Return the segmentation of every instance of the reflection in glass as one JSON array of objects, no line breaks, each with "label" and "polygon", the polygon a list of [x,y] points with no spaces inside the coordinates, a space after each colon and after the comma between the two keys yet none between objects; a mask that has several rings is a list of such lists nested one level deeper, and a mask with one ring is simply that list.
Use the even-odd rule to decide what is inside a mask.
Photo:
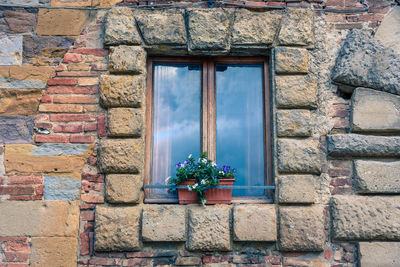
[{"label": "reflection in glass", "polygon": [[[169,176],[175,176],[175,164],[186,159],[192,153],[194,157],[200,155],[200,138],[201,132],[200,128],[201,116],[201,64],[154,64],[153,77],[153,133],[152,166],[152,184],[165,184],[165,179]],[[168,190],[160,189],[153,189],[151,193],[161,195],[166,195]]]},{"label": "reflection in glass", "polygon": [[[262,65],[238,65],[216,64],[216,158],[218,163],[225,163],[237,169],[235,185],[265,185],[264,160],[263,87],[263,69]],[[262,189],[253,190],[241,189],[236,189],[232,191],[234,196],[263,196],[265,191]]]}]

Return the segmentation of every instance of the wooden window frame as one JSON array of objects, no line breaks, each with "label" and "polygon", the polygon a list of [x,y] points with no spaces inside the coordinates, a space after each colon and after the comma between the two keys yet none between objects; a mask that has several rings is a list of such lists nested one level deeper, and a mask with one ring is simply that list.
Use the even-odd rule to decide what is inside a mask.
[{"label": "wooden window frame", "polygon": [[[146,129],[145,142],[145,160],[144,185],[151,185],[153,126],[153,67],[154,63],[172,63],[176,64],[195,63],[202,64],[201,105],[201,151],[207,151],[209,159],[215,160],[216,156],[216,132],[215,75],[215,66],[217,63],[228,64],[263,64],[263,100],[264,139],[265,185],[273,185],[272,158],[272,136],[271,125],[272,121],[271,112],[271,102],[269,65],[268,57],[211,57],[207,58],[201,57],[149,57],[147,60],[147,78],[146,83],[147,87],[146,94],[146,109],[145,114],[146,118],[145,125]],[[262,197],[253,197],[249,196],[237,197],[233,197],[232,203],[273,203],[273,194],[272,190],[265,190],[266,194]],[[144,190],[145,195],[144,200],[145,203],[178,203],[177,198],[159,197],[150,197],[150,188]]]}]

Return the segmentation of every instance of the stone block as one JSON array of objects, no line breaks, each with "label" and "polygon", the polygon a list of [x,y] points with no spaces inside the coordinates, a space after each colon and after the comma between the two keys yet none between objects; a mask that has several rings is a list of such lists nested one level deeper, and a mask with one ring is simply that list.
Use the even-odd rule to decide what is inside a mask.
[{"label": "stone block", "polygon": [[37,35],[41,35],[64,36],[76,36],[80,34],[83,28],[90,17],[90,12],[86,10],[64,9],[39,9],[38,18],[38,23],[36,27],[35,31]]},{"label": "stone block", "polygon": [[178,10],[153,10],[151,11],[144,12],[136,17],[136,20],[142,34],[144,40],[147,45],[163,45],[182,46],[186,46],[187,41],[186,38],[186,30],[185,26],[184,15],[182,11]]},{"label": "stone block", "polygon": [[282,15],[282,13],[274,11],[264,12],[253,12],[246,9],[238,9],[235,14],[235,16],[231,34],[232,36],[231,42],[232,46],[266,46],[272,44],[275,38],[276,33],[278,30]]},{"label": "stone block", "polygon": [[188,211],[189,214],[188,219],[188,230],[186,246],[188,250],[195,251],[228,251],[232,250],[230,229],[231,211],[230,206],[222,205],[218,206],[208,206],[204,207],[198,206],[191,206]]},{"label": "stone block", "polygon": [[316,194],[316,177],[311,175],[287,175],[283,176],[278,176],[278,197],[279,203],[286,204],[294,203],[295,204],[299,203],[306,204],[311,204],[315,202]]},{"label": "stone block", "polygon": [[99,206],[96,207],[95,222],[95,251],[131,251],[140,250],[141,246],[140,233],[140,229],[141,207],[115,207]]},{"label": "stone block", "polygon": [[54,58],[59,58],[63,57],[66,52],[67,52],[69,47],[73,45],[74,40],[75,39],[61,36],[39,36],[23,35],[23,51],[24,61],[27,58],[35,58],[39,57]]},{"label": "stone block", "polygon": [[400,161],[388,162],[384,161],[360,160],[354,160],[354,185],[357,192],[362,193],[400,193]]},{"label": "stone block", "polygon": [[351,88],[362,87],[371,88],[382,91],[395,94],[400,96],[400,77],[398,74],[400,71],[400,58],[397,53],[391,48],[385,46],[379,41],[373,39],[369,31],[352,29],[347,36],[337,58],[336,63],[332,71],[332,80],[338,84],[345,85],[345,93],[351,93]]},{"label": "stone block", "polygon": [[277,105],[280,108],[317,108],[317,83],[308,80],[307,76],[297,75],[290,75],[286,76],[275,76]]},{"label": "stone block", "polygon": [[79,221],[79,205],[78,201],[4,201],[0,203],[0,236],[21,236],[44,237],[76,237],[78,233]]},{"label": "stone block", "polygon": [[308,57],[308,50],[300,48],[294,48],[278,47],[274,49],[275,53],[275,67],[276,73],[281,74],[307,74],[309,66]]},{"label": "stone block", "polygon": [[338,134],[334,135],[327,135],[327,145],[328,155],[335,157],[400,157],[400,137],[390,136],[379,136],[351,134]]},{"label": "stone block", "polygon": [[0,66],[0,89],[42,89],[46,88],[47,81],[50,77],[54,70],[54,67],[50,66]]},{"label": "stone block", "polygon": [[120,174],[111,174],[106,176],[105,187],[105,197],[108,203],[139,203],[141,196],[143,181],[142,176],[138,175]]},{"label": "stone block", "polygon": [[400,6],[394,6],[385,16],[374,35],[374,39],[381,41],[384,45],[393,49],[400,55],[400,31],[398,25],[400,25]]},{"label": "stone block", "polygon": [[22,63],[22,36],[15,36],[3,35],[1,36],[0,37],[0,65],[21,65]]},{"label": "stone block", "polygon": [[311,136],[311,115],[310,111],[306,110],[278,110],[276,114],[277,114],[277,128],[279,137],[306,137]]},{"label": "stone block", "polygon": [[86,163],[89,156],[93,150],[93,145],[77,144],[44,144],[40,146],[17,144],[12,145],[6,145],[5,148],[4,161],[6,172],[10,174],[48,174],[51,176],[67,175],[72,178],[81,179],[81,174],[83,167]]},{"label": "stone block", "polygon": [[92,0],[92,6],[95,7],[112,7],[119,3],[123,1],[124,0]]},{"label": "stone block", "polygon": [[282,25],[279,33],[278,40],[281,45],[291,45],[308,46],[314,44],[314,24],[313,11],[306,9],[286,9],[286,12],[282,20]]},{"label": "stone block", "polygon": [[144,241],[154,242],[165,241],[171,242],[178,241],[186,241],[186,206],[178,205],[148,205],[143,207],[142,222],[142,236]]},{"label": "stone block", "polygon": [[146,73],[146,54],[145,50],[141,47],[137,46],[130,46],[122,45],[120,46],[110,48],[109,61],[109,71],[112,73],[118,73],[122,74],[124,73],[137,74]]},{"label": "stone block", "polygon": [[314,139],[279,139],[277,148],[278,160],[278,169],[280,173],[302,173],[319,174],[321,169],[321,157],[322,155],[319,146],[319,141]]},{"label": "stone block", "polygon": [[103,173],[137,173],[142,172],[143,167],[144,149],[144,143],[142,139],[103,139],[100,143],[98,150],[99,156],[98,160],[98,164],[100,169]]},{"label": "stone block", "polygon": [[16,90],[13,89],[9,90],[0,90],[0,116],[23,116],[36,115],[38,108],[42,95],[42,91],[39,89],[26,90],[20,89]]},{"label": "stone block", "polygon": [[393,133],[400,132],[400,97],[389,93],[377,91],[372,89],[362,88],[356,88],[352,96],[350,119],[352,132],[365,133]]},{"label": "stone block", "polygon": [[138,137],[142,136],[143,126],[143,117],[142,113],[140,109],[126,108],[112,108],[108,110],[108,136],[117,137],[127,136]]},{"label": "stone block", "polygon": [[372,240],[400,240],[400,233],[398,230],[400,226],[400,211],[399,206],[400,200],[400,196],[370,196],[339,196],[331,199],[332,233],[333,240],[365,241]]},{"label": "stone block", "polygon": [[107,45],[119,45],[123,44],[130,45],[137,45],[141,44],[141,40],[138,31],[137,33],[135,18],[131,8],[127,7],[115,7],[107,12],[105,23],[105,28],[104,43]]},{"label": "stone block", "polygon": [[[27,144],[32,142],[32,138],[35,116],[0,116],[0,144]],[[1,95],[1,89],[0,92]]]},{"label": "stone block", "polygon": [[121,76],[107,75],[102,75],[100,79],[100,98],[102,106],[107,108],[114,107],[140,107],[143,102],[143,93],[145,90],[145,78],[141,75],[128,76],[128,75]]},{"label": "stone block", "polygon": [[241,205],[233,207],[233,232],[235,241],[252,241],[275,242],[277,239],[277,229],[276,212],[275,205],[267,205],[264,204],[260,205]]},{"label": "stone block", "polygon": [[44,200],[75,200],[80,198],[81,181],[76,179],[65,177],[48,176],[44,176],[44,190],[43,192]]},{"label": "stone block", "polygon": [[221,9],[190,9],[187,11],[188,21],[189,47],[189,51],[202,51],[202,56],[204,53],[211,54],[225,52],[229,51],[230,47],[229,36],[230,38],[230,33],[229,29],[231,22],[231,13]]},{"label": "stone block", "polygon": [[36,267],[49,266],[75,267],[77,261],[78,241],[76,237],[33,237],[31,241],[32,243],[30,261],[31,262],[30,266]]},{"label": "stone block", "polygon": [[359,244],[360,266],[365,267],[373,267],[380,266],[391,267],[400,266],[400,257],[399,259],[400,251],[400,242],[360,242]]},{"label": "stone block", "polygon": [[92,0],[51,0],[50,3],[51,6],[58,7],[90,7],[92,4]]},{"label": "stone block", "polygon": [[[26,9],[9,8],[11,9],[3,9],[2,12],[3,15],[0,21],[0,28],[2,32],[13,34],[22,33],[31,33],[34,29],[36,25],[37,20],[36,18],[38,11],[34,9],[24,8]],[[38,0],[2,0],[1,3],[12,4],[33,6],[37,6]]]},{"label": "stone block", "polygon": [[294,206],[282,206],[279,208],[280,232],[280,251],[323,251],[326,237],[324,230],[324,221],[323,206],[315,205],[310,207]]}]

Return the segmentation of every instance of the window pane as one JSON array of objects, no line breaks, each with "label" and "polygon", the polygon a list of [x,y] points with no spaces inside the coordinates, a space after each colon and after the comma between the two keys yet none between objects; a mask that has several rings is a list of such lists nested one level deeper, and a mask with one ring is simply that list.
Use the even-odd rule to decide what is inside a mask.
[{"label": "window pane", "polygon": [[[265,185],[264,160],[264,143],[263,100],[263,69],[262,65],[238,65],[216,64],[216,155],[217,163],[229,165],[237,170],[235,185]],[[265,194],[263,189],[252,190],[242,189],[237,189],[232,191],[234,196],[261,196]]]},{"label": "window pane", "polygon": [[[175,175],[175,165],[178,161],[182,161],[190,154],[196,155],[200,154],[201,96],[201,64],[154,64],[153,77],[153,134],[152,171],[152,184],[160,183],[165,184],[166,177]],[[168,191],[164,189],[154,189],[151,193],[165,195]]]}]

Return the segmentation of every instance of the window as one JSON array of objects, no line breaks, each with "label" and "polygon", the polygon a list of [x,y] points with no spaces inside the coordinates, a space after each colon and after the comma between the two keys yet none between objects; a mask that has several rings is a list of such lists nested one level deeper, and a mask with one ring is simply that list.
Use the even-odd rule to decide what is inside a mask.
[{"label": "window", "polygon": [[[265,58],[213,58],[209,59],[189,58],[148,58],[148,69],[146,115],[146,141],[145,184],[164,184],[165,178],[175,174],[175,164],[185,159],[190,154],[197,158],[202,151],[207,151],[209,158],[219,163],[230,165],[237,170],[235,185],[254,185],[263,186],[272,184],[271,157],[270,104],[270,97],[268,87],[268,66]],[[272,192],[262,189],[233,189],[233,199],[252,201],[257,200],[269,201],[272,197]],[[146,189],[146,202],[176,202],[176,196],[168,193],[166,189]]]}]

